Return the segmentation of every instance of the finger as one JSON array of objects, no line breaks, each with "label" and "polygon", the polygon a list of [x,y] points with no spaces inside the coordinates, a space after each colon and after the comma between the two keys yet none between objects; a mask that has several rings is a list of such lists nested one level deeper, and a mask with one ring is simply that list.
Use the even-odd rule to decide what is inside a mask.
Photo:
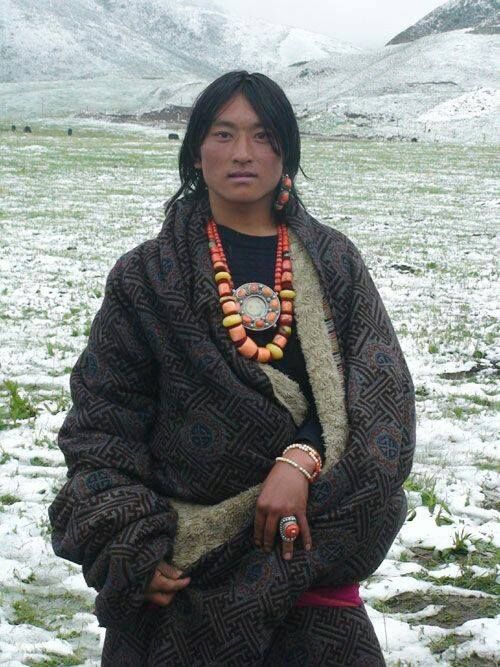
[{"label": "finger", "polygon": [[170,579],[163,577],[157,582],[159,583],[149,591],[153,593],[158,592],[169,594],[183,589],[190,583],[190,578],[182,579]]},{"label": "finger", "polygon": [[290,560],[293,556],[293,542],[289,542],[283,541],[282,546],[282,554],[284,559],[286,560]]},{"label": "finger", "polygon": [[264,539],[264,532],[266,520],[266,516],[262,510],[257,509],[254,522],[254,540],[257,546],[260,547],[263,545]]},{"label": "finger", "polygon": [[157,567],[157,569],[163,576],[174,579],[181,578],[182,574],[182,571],[161,560]]},{"label": "finger", "polygon": [[312,541],[310,529],[308,522],[307,517],[305,513],[296,513],[300,531],[300,536],[305,550],[309,551],[312,547]]},{"label": "finger", "polygon": [[273,549],[278,521],[278,515],[268,514],[266,520],[263,539],[264,550],[269,553]]},{"label": "finger", "polygon": [[161,606],[166,606],[170,604],[173,599],[175,594],[151,593],[144,596],[147,601],[155,604]]}]

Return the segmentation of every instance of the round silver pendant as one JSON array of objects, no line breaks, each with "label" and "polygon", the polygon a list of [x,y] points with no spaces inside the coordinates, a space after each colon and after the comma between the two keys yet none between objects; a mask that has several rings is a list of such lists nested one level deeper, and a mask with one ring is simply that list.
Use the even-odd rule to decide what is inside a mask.
[{"label": "round silver pendant", "polygon": [[280,300],[277,293],[270,287],[261,283],[254,282],[244,284],[232,291],[240,306],[240,314],[242,317],[244,327],[249,330],[256,331],[263,331],[275,326],[277,324],[281,310]]}]

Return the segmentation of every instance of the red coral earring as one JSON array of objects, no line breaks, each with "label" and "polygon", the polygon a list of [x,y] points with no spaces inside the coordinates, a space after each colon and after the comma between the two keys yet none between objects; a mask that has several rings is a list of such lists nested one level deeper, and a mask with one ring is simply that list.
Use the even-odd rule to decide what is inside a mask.
[{"label": "red coral earring", "polygon": [[284,174],[281,179],[280,190],[277,198],[274,203],[274,207],[276,211],[281,211],[288,202],[291,190],[293,185],[292,180],[288,175],[289,174]]}]

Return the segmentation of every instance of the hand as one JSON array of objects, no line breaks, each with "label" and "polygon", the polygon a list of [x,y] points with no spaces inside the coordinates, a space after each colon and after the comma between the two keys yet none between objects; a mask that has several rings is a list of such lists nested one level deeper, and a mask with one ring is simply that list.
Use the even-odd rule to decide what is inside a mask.
[{"label": "hand", "polygon": [[159,606],[168,606],[172,601],[176,592],[185,588],[190,582],[190,577],[181,577],[182,571],[179,570],[161,560],[157,566],[153,577],[146,591],[145,599]]},{"label": "hand", "polygon": [[[257,546],[263,546],[264,550],[268,553],[272,550],[280,518],[292,514],[296,515],[300,531],[300,538],[306,550],[312,548],[312,542],[306,512],[309,489],[309,482],[303,473],[299,470],[287,463],[277,461],[264,482],[256,504],[256,513],[254,525],[254,539]],[[314,461],[303,451],[297,449],[287,451],[286,457],[296,462],[310,472],[314,471]],[[292,559],[294,542],[282,542],[282,557],[287,560]]]}]

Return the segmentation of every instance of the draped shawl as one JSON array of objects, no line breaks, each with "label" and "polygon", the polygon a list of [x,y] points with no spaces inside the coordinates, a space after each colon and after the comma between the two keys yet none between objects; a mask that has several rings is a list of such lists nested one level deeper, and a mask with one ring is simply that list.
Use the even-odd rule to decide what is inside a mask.
[{"label": "draped shawl", "polygon": [[[297,383],[275,367],[244,358],[237,352],[224,327],[204,229],[211,210],[207,199],[198,203],[185,198],[174,203],[159,234],[121,256],[108,275],[103,302],[93,321],[87,345],[72,370],[70,383],[73,404],[57,436],[68,467],[68,479],[49,508],[55,554],[81,564],[86,582],[98,591],[95,610],[99,623],[129,645],[130,664],[141,664],[139,635],[146,617],[157,629],[154,646],[148,646],[150,665],[157,658],[172,664],[259,664],[274,630],[304,591],[315,585],[341,585],[359,581],[376,571],[405,519],[406,505],[402,484],[410,472],[415,442],[415,418],[412,380],[386,310],[358,250],[347,237],[313,218],[294,200],[288,205],[286,217],[290,237],[296,289],[295,320],[325,442],[325,464],[320,479],[311,485],[307,510],[314,548],[307,553],[298,541],[292,561],[282,559],[279,541],[269,555],[253,545],[254,509],[262,482],[306,415],[308,405]],[[160,558],[181,567],[192,581],[168,607],[149,610],[142,597]]]}]

